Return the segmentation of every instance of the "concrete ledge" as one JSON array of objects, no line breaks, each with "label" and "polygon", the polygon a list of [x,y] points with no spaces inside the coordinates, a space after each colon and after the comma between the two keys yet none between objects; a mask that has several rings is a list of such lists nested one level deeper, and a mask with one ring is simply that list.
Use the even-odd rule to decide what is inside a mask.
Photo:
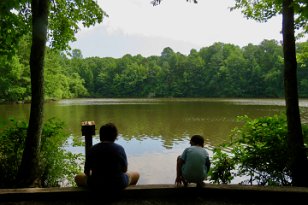
[{"label": "concrete ledge", "polygon": [[12,189],[0,189],[0,200],[1,204],[8,204],[12,205],[17,204],[62,204],[88,204],[96,201],[116,204],[138,204],[143,202],[148,205],[155,204],[205,204],[209,205],[213,204],[217,205],[222,204],[232,204],[236,205],[241,204],[298,204],[304,201],[308,201],[308,188],[292,187],[267,187],[255,186],[233,185],[219,185],[207,184],[202,188],[198,188],[191,186],[186,188],[182,187],[178,187],[168,184],[154,184],[152,185],[140,185],[128,187],[123,191],[112,196],[108,193],[94,193],[87,189],[75,187],[59,188],[34,188]]}]

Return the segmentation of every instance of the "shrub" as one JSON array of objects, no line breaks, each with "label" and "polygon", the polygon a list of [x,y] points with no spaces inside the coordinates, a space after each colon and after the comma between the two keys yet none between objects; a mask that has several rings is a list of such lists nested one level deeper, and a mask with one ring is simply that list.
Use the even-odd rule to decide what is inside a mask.
[{"label": "shrub", "polygon": [[[39,168],[40,172],[40,183],[41,187],[68,186],[73,185],[73,180],[75,175],[80,172],[79,160],[83,160],[81,154],[74,154],[64,149],[68,136],[68,135],[64,130],[64,123],[53,118],[44,123],[42,132],[41,147]],[[11,125],[3,131],[0,135],[0,187],[5,188],[14,187],[19,166],[21,161],[27,130],[27,123],[20,121],[11,120]]]},{"label": "shrub", "polygon": [[231,183],[231,182],[234,178],[232,171],[235,167],[235,163],[234,162],[225,151],[224,153],[221,148],[215,148],[213,151],[214,154],[212,159],[211,162],[211,168],[209,172],[210,179],[213,183],[220,184],[226,184]]},{"label": "shrub", "polygon": [[19,122],[12,120],[12,125],[5,129],[0,135],[0,187],[3,188],[15,186],[14,185],[17,174],[19,165],[21,161],[24,146],[25,138],[27,131],[27,124],[23,122]]},{"label": "shrub", "polygon": [[[242,127],[232,130],[230,143],[222,145],[222,146],[214,151],[213,159],[218,159],[216,163],[214,160],[210,176],[212,181],[215,183],[220,182],[229,182],[236,176],[242,177],[246,178],[240,182],[243,184],[271,185],[282,185],[284,186],[291,185],[290,170],[287,163],[288,154],[287,133],[287,123],[285,115],[281,114],[272,116],[259,118],[255,119],[251,119],[246,116],[239,116],[238,119],[244,123]],[[306,139],[307,134],[307,127],[303,124],[303,132]],[[224,147],[231,148],[231,151],[222,153]],[[224,166],[225,168],[223,175],[220,174]],[[229,168],[236,168],[232,170]]]}]

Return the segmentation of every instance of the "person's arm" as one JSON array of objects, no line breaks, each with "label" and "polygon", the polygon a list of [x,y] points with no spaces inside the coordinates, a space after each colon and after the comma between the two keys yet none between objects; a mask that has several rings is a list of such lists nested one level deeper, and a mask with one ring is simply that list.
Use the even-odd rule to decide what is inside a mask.
[{"label": "person's arm", "polygon": [[209,157],[210,156],[207,156],[205,161],[205,165],[207,169],[207,172],[209,172],[211,164]]},{"label": "person's arm", "polygon": [[128,162],[126,153],[123,147],[121,147],[120,154],[121,167],[121,171],[124,173],[126,173],[128,169]]},{"label": "person's arm", "polygon": [[185,162],[181,157],[178,157],[177,161],[176,172],[176,178],[175,182],[177,186],[181,185],[184,182],[182,174],[182,167]]},{"label": "person's arm", "polygon": [[128,168],[127,164],[126,166],[123,166],[122,172],[125,173],[127,172]]}]

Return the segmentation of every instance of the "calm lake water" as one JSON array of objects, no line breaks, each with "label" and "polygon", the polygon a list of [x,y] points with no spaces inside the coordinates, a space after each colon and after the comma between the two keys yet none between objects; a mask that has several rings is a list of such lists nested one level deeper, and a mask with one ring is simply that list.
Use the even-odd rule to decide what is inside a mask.
[{"label": "calm lake water", "polygon": [[[120,144],[125,148],[128,158],[129,170],[139,171],[141,175],[139,184],[147,184],[174,183],[175,177],[176,157],[181,154],[184,149],[189,146],[189,137],[194,134],[198,134],[203,135],[206,139],[206,147],[211,153],[211,149],[227,140],[231,130],[240,124],[236,121],[236,117],[240,115],[247,115],[252,118],[277,114],[285,110],[285,104],[284,99],[189,99],[173,99],[81,99],[63,100],[45,104],[45,119],[55,117],[64,121],[69,132],[72,138],[83,140],[81,133],[81,122],[86,121],[95,121],[96,125],[96,135],[94,138],[94,143],[98,142],[98,130],[101,125],[108,122],[112,122],[116,124],[119,130],[119,138],[116,142]],[[29,117],[29,112],[30,106],[26,104],[15,104],[13,105],[0,105],[0,124],[2,128],[7,120],[11,118],[27,120]],[[302,119],[303,123],[308,122],[308,100],[300,100],[300,105],[302,113]],[[84,146],[74,147],[69,146],[68,149],[76,153],[84,153]]]}]

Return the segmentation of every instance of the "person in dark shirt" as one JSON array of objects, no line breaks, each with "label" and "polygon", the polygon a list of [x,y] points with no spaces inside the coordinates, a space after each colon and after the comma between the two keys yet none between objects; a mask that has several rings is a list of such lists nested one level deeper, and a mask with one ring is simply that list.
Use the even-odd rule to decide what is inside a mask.
[{"label": "person in dark shirt", "polygon": [[120,145],[114,142],[116,141],[118,135],[118,131],[116,127],[113,123],[108,123],[100,127],[100,143],[95,144],[90,150],[86,158],[84,169],[84,173],[80,174],[75,177],[75,181],[78,186],[87,186],[95,190],[101,189],[116,190],[121,190],[125,188],[130,185],[136,185],[139,179],[139,172],[127,172],[128,166],[127,157],[124,148]]}]

